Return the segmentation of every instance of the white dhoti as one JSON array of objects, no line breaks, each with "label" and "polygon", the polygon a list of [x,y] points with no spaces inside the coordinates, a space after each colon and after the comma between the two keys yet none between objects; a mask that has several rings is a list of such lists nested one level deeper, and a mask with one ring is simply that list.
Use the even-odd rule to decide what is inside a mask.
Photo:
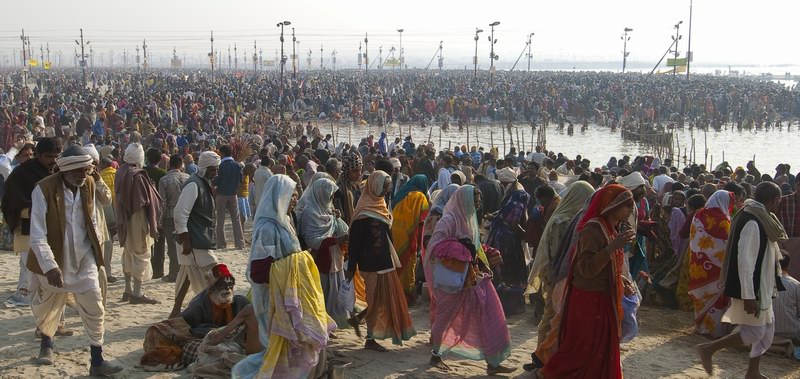
[{"label": "white dhoti", "polygon": [[747,345],[751,346],[749,357],[752,358],[757,358],[764,354],[772,346],[774,335],[774,323],[771,323],[757,326],[747,325],[739,325],[741,340]]},{"label": "white dhoti", "polygon": [[190,281],[190,287],[187,292],[186,299],[191,299],[193,295],[204,291],[210,284],[210,271],[218,262],[218,261],[212,250],[200,249],[193,249],[192,253],[187,255],[182,254],[182,246],[176,243],[177,245],[179,269],[176,279],[176,296],[187,279]]},{"label": "white dhoti", "polygon": [[140,209],[133,213],[126,226],[127,230],[127,234],[123,248],[123,258],[122,260],[123,272],[126,276],[130,276],[134,280],[141,282],[148,280],[152,277],[151,256],[151,247],[153,244],[153,240],[150,236],[149,225],[147,219],[147,215],[145,209]]},{"label": "white dhoti", "polygon": [[[36,319],[37,326],[45,336],[53,337],[62,319],[65,305],[70,292],[65,292],[58,288],[50,286],[44,276],[34,275],[34,285],[35,289],[32,295],[31,302],[32,311]],[[97,346],[102,346],[104,341],[104,309],[102,296],[100,288],[96,288],[80,293],[73,293],[77,310],[80,316],[86,333],[92,345]]]}]

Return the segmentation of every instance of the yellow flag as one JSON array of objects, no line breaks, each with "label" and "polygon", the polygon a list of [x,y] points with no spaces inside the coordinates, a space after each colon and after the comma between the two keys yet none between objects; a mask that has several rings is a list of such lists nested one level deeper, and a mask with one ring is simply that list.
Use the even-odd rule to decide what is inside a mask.
[{"label": "yellow flag", "polygon": [[38,61],[35,59],[29,59],[29,65],[33,67],[34,67],[38,66]]},{"label": "yellow flag", "polygon": [[45,61],[44,64],[44,69],[46,70],[50,70],[51,68],[51,62],[47,61]]}]

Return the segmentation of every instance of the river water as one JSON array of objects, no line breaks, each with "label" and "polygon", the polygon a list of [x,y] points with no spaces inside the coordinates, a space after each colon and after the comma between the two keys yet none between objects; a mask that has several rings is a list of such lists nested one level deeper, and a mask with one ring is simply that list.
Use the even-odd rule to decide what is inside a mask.
[{"label": "river water", "polygon": [[[696,164],[718,165],[724,156],[732,167],[743,166],[755,156],[757,166],[762,173],[774,174],[774,167],[781,162],[790,164],[793,172],[800,171],[800,156],[797,149],[800,138],[800,126],[795,122],[789,131],[785,123],[782,129],[739,131],[729,126],[721,131],[684,130],[677,130],[676,152],[679,143],[681,158],[685,150],[689,153],[694,138]],[[574,135],[570,136],[564,131],[557,131],[552,123],[546,132],[548,150],[562,153],[572,158],[579,154],[591,160],[592,167],[603,166],[612,155],[620,158],[624,155],[637,156],[654,152],[649,145],[622,139],[619,132],[613,132],[607,127],[590,124],[588,131],[580,132],[580,125],[575,124]],[[467,133],[454,126],[440,134],[440,126],[425,128],[415,125],[410,128],[414,142],[418,144],[430,140],[438,147],[455,147],[467,144]],[[491,140],[502,153],[510,149],[510,135],[505,135],[505,151],[503,147],[503,129],[501,124],[474,124],[470,126],[469,146],[478,145],[488,150]],[[375,135],[376,141],[383,128],[362,126],[350,129],[351,142],[357,142],[369,133]],[[531,128],[523,124],[515,127],[513,139],[517,141],[517,129],[526,151],[531,151]],[[393,124],[386,129],[390,138],[409,135],[409,125],[402,126],[402,134],[397,125]],[[343,123],[338,126],[337,142],[348,141],[348,125]],[[322,134],[331,133],[331,126],[319,123]],[[708,157],[703,153],[707,143]]]}]

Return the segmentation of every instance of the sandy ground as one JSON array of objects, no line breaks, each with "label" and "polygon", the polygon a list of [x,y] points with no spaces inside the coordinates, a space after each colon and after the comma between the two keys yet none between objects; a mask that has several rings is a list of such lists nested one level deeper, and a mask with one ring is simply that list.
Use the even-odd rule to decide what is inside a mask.
[{"label": "sandy ground", "polygon": [[[694,355],[693,346],[705,340],[692,334],[691,326],[692,314],[664,309],[643,307],[639,313],[641,327],[640,336],[622,347],[624,374],[628,378],[707,378]],[[390,352],[380,353],[364,350],[363,343],[352,330],[338,331],[328,350],[335,359],[352,362],[346,373],[348,378],[416,378],[485,377],[485,362],[446,359],[453,371],[445,373],[428,366],[430,348],[427,343],[429,337],[427,304],[410,308],[418,334],[402,347],[394,346],[384,341]],[[89,358],[88,343],[77,312],[67,308],[67,325],[76,331],[74,336],[56,339],[56,364],[51,366],[38,367],[32,362],[38,352],[39,342],[34,336],[34,322],[30,309],[24,308],[0,308],[0,378],[79,378],[88,375]],[[109,286],[109,298],[106,317],[105,355],[126,367],[119,378],[171,378],[187,375],[186,371],[167,373],[146,372],[137,367],[142,354],[142,342],[147,326],[165,318],[169,313],[174,296],[174,285],[157,280],[148,281],[143,288],[148,295],[162,301],[160,305],[132,305],[119,303],[125,283],[121,280]],[[513,354],[504,364],[519,369],[507,377],[518,378],[532,377],[521,369],[536,344],[535,322],[530,312],[509,318],[508,325],[512,338]],[[715,357],[715,378],[742,378],[746,370],[748,350],[742,348],[719,352]],[[13,254],[0,252],[0,295],[3,300],[13,293],[17,284],[18,258]],[[784,358],[766,357],[762,359],[762,370],[769,378],[800,378],[800,363]],[[243,294],[248,291],[243,276],[248,251],[230,249],[217,252],[219,257],[239,279],[236,292]],[[121,276],[121,250],[116,249],[113,262],[115,275]]]}]

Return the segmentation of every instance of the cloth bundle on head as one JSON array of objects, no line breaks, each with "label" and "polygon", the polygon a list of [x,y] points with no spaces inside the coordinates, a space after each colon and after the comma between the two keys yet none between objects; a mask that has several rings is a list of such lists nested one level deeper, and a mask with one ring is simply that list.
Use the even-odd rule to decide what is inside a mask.
[{"label": "cloth bundle on head", "polygon": [[342,173],[345,174],[354,169],[361,166],[361,156],[357,153],[352,153],[347,155],[343,158],[342,167]]},{"label": "cloth bundle on head", "polygon": [[210,282],[212,286],[221,281],[221,282],[235,284],[235,279],[225,264],[218,264],[212,268],[210,272],[211,276],[212,276]]},{"label": "cloth bundle on head", "polygon": [[631,190],[643,185],[646,185],[647,182],[640,172],[635,171],[619,179],[618,183],[628,189]]},{"label": "cloth bundle on head", "polygon": [[393,167],[393,168],[398,169],[402,167],[402,165],[399,159],[394,157],[393,157],[389,159],[389,160]]},{"label": "cloth bundle on head", "polygon": [[351,222],[363,218],[372,218],[391,226],[392,220],[392,216],[387,207],[385,199],[382,195],[384,187],[387,181],[391,184],[391,177],[386,173],[377,169],[368,177],[366,185],[353,212],[353,217]]},{"label": "cloth bundle on head", "polygon": [[141,144],[137,142],[128,145],[124,153],[123,159],[126,163],[134,165],[138,167],[143,167],[144,165],[145,154],[143,148]]},{"label": "cloth bundle on head", "polygon": [[496,171],[497,179],[502,183],[511,183],[517,181],[517,173],[513,169],[508,167],[505,167]]},{"label": "cloth bundle on head", "polygon": [[205,176],[207,167],[212,167],[219,166],[221,161],[220,156],[216,153],[212,151],[207,151],[200,154],[198,161],[198,176]]},{"label": "cloth bundle on head", "polygon": [[100,158],[100,155],[95,145],[93,144],[87,144],[83,146],[86,151],[86,153],[92,157],[93,161],[98,162],[99,162]]},{"label": "cloth bundle on head", "polygon": [[59,157],[56,161],[59,171],[64,172],[80,169],[91,166],[92,164],[92,157],[89,155],[76,155],[78,156]]},{"label": "cloth bundle on head", "polygon": [[618,207],[628,203],[633,203],[633,196],[630,190],[619,184],[612,184],[604,187],[597,191],[591,201],[586,211],[578,224],[577,229],[578,232],[582,231],[585,225],[594,218],[604,216]]},{"label": "cloth bundle on head", "polygon": [[114,151],[114,147],[110,145],[103,145],[99,150],[100,155],[104,157],[107,156],[112,155],[113,149]]}]

